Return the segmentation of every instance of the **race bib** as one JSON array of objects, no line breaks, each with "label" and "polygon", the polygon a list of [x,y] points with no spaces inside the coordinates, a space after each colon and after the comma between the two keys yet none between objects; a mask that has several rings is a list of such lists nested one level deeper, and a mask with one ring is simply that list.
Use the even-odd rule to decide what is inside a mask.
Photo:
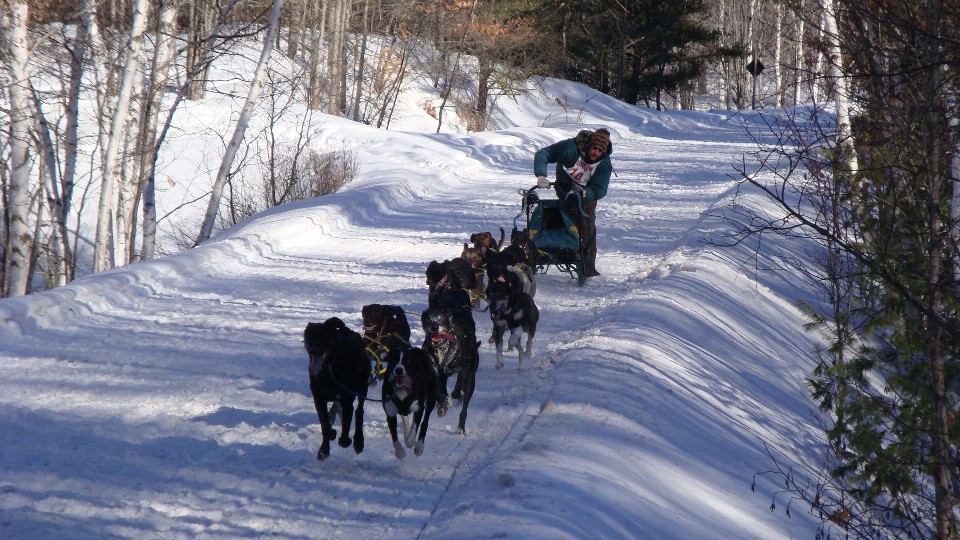
[{"label": "race bib", "polygon": [[570,168],[564,167],[564,171],[575,181],[584,187],[590,180],[599,162],[591,165],[585,162],[582,158],[578,158],[575,164]]}]

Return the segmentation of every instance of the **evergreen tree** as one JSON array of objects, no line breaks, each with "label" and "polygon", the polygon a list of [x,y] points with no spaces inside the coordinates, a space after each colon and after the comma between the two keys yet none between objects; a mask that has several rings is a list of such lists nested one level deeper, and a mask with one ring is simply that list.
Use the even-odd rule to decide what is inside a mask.
[{"label": "evergreen tree", "polygon": [[700,21],[707,7],[703,0],[636,0],[632,2],[613,3],[594,0],[553,1],[543,12],[543,21],[557,31],[567,61],[562,71],[555,75],[580,81],[631,104],[644,102],[661,107],[664,93],[674,93],[702,76],[706,65],[721,58],[742,56],[741,48],[725,48],[720,46],[717,32],[707,29]]},{"label": "evergreen tree", "polygon": [[[819,364],[808,382],[822,411],[830,455],[824,478],[809,487],[788,476],[788,484],[826,519],[859,538],[905,538],[949,540],[958,538],[960,483],[960,259],[957,234],[960,229],[960,181],[957,157],[960,146],[960,109],[956,98],[960,83],[960,4],[931,2],[911,4],[892,0],[843,1],[836,4],[839,52],[828,59],[853,81],[848,97],[853,101],[852,145],[835,135],[843,131],[837,124],[819,124],[819,131],[799,127],[773,154],[790,158],[791,169],[785,174],[780,163],[758,175],[744,173],[749,182],[774,198],[794,223],[772,221],[761,227],[745,223],[744,231],[806,232],[826,248],[820,271],[829,287],[823,307],[809,310],[814,323],[830,335],[830,345],[819,353]],[[847,153],[856,148],[857,168],[850,168]]]}]

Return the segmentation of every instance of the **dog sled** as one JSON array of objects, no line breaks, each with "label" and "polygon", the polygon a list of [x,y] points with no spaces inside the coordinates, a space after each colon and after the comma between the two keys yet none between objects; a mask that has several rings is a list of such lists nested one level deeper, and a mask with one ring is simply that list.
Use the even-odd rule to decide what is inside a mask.
[{"label": "dog sled", "polygon": [[586,279],[585,266],[587,247],[581,241],[580,226],[589,226],[586,219],[581,219],[584,215],[581,199],[575,191],[563,201],[555,198],[542,199],[537,195],[535,186],[518,192],[522,195],[522,210],[515,218],[513,227],[517,227],[517,220],[525,214],[527,234],[536,246],[537,256],[532,265],[538,274],[545,274],[551,266],[577,280],[578,285],[582,285]]}]

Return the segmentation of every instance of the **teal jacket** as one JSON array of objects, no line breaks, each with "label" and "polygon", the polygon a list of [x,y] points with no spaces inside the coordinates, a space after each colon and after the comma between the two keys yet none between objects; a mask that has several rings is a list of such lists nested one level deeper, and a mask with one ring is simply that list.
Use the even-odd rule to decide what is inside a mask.
[{"label": "teal jacket", "polygon": [[[573,186],[573,180],[566,170],[573,168],[579,158],[586,160],[581,153],[575,138],[569,138],[538,150],[534,157],[534,176],[547,176],[547,163],[556,163],[556,175],[555,188],[559,197],[563,199]],[[610,157],[612,153],[612,143],[607,150],[594,169],[590,178],[584,187],[585,201],[594,201],[602,199],[606,195],[612,169]]]}]

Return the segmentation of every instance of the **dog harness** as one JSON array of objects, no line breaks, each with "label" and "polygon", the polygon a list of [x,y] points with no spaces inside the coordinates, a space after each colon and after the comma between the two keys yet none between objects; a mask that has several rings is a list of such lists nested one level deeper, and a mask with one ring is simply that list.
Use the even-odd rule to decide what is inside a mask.
[{"label": "dog harness", "polygon": [[401,341],[405,341],[402,337],[394,333],[386,334],[382,334],[387,322],[389,315],[380,324],[379,330],[373,330],[373,327],[363,327],[364,332],[363,337],[370,343],[364,348],[371,363],[371,379],[382,378],[386,370],[381,359],[391,351],[383,341],[384,337],[395,337]]}]

